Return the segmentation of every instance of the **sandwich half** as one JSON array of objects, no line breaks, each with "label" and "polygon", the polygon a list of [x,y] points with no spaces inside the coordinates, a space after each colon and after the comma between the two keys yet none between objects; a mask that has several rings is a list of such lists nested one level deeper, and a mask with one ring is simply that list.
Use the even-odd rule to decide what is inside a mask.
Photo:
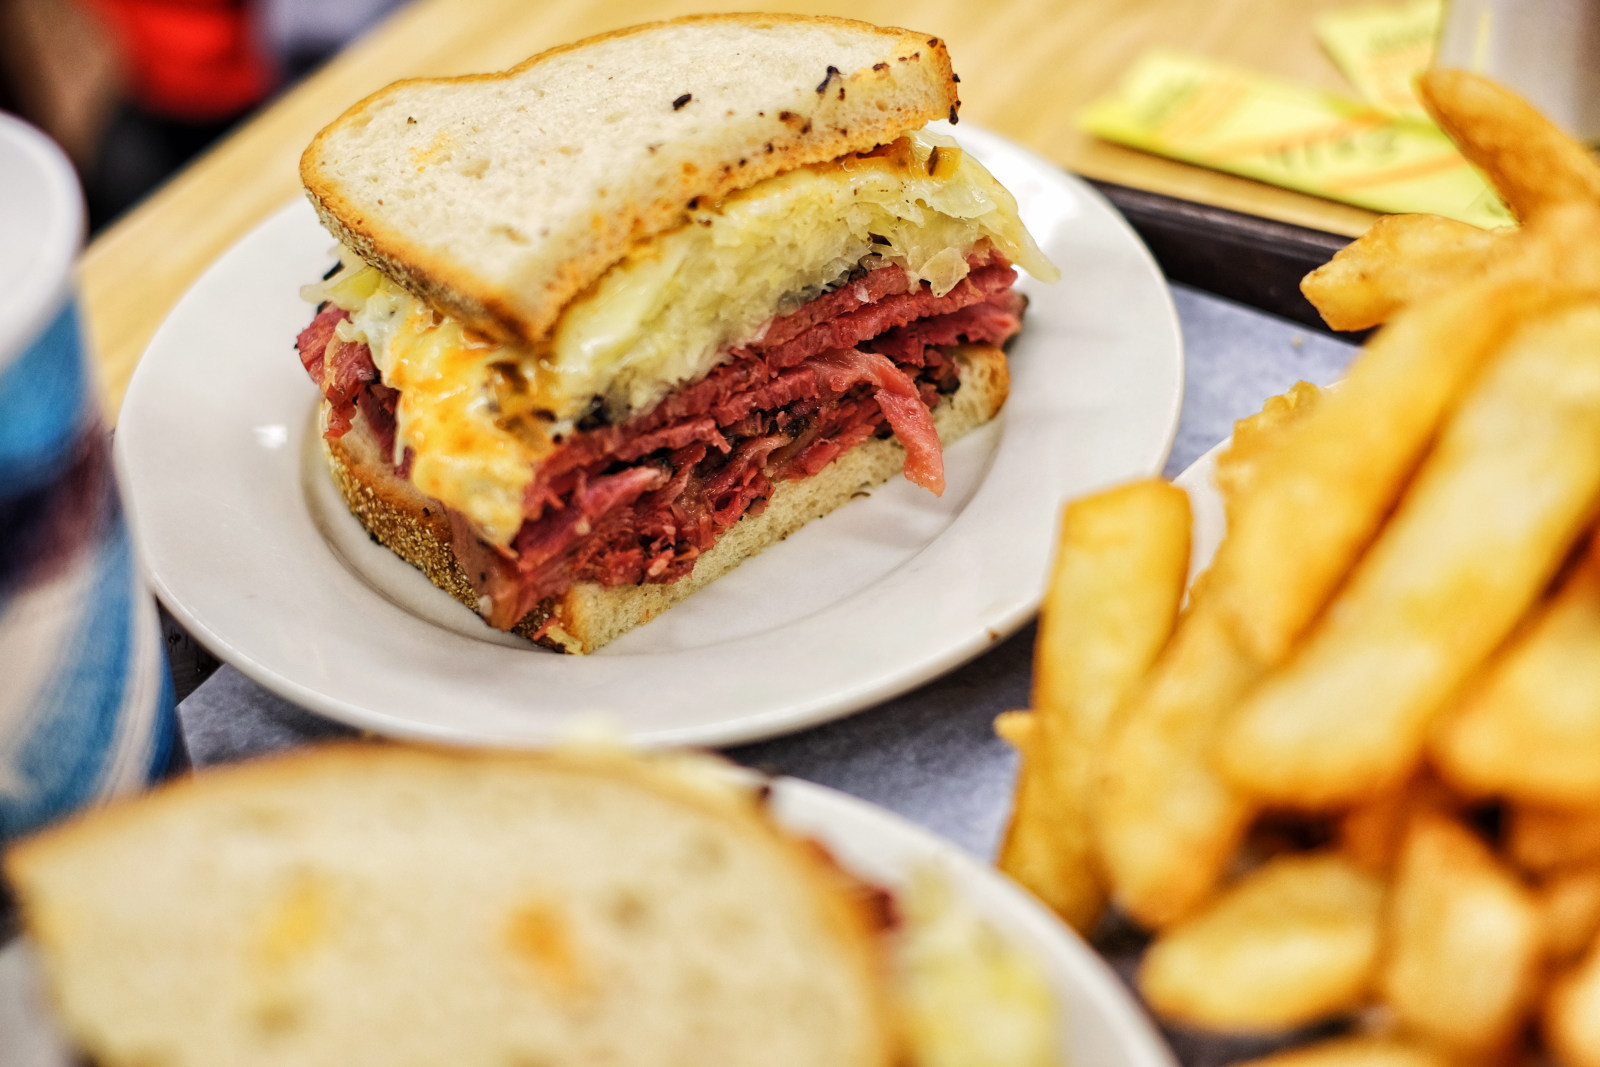
[{"label": "sandwich half", "polygon": [[842,870],[818,844],[786,833],[767,813],[762,793],[701,757],[592,751],[500,755],[347,743],[204,772],[19,843],[4,858],[26,930],[41,958],[56,1014],[83,1052],[105,1067],[433,1067],[685,1067],[1046,1067],[1058,1063],[1055,995],[1038,964],[949,898],[911,888],[900,902]]},{"label": "sandwich half", "polygon": [[597,649],[806,523],[897,473],[941,493],[943,445],[996,414],[1009,388],[1002,344],[1019,330],[1025,301],[1013,289],[1017,265],[1046,280],[1056,276],[1019,221],[1013,197],[951,139],[922,129],[932,119],[957,118],[956,78],[939,38],[845,20],[728,14],[645,25],[554,49],[501,74],[400,82],[359,103],[319,134],[302,157],[302,181],[324,224],[340,243],[340,267],[307,293],[319,310],[297,341],[302,363],[324,394],[323,425],[330,468],[348,504],[372,534],[494,625],[574,653]]}]

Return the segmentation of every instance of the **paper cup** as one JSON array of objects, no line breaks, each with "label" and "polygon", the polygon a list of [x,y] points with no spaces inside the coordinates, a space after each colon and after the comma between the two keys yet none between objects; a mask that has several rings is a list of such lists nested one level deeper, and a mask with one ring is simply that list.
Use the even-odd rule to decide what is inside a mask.
[{"label": "paper cup", "polygon": [[1571,134],[1590,143],[1600,143],[1600,4],[1593,0],[1449,0],[1434,62],[1435,67],[1460,68],[1483,74],[1517,91],[1550,119]]},{"label": "paper cup", "polygon": [[111,462],[111,450],[79,321],[71,268],[83,236],[83,206],[76,178],[67,160],[47,137],[0,112],[0,844],[114,794],[140,788],[165,769],[175,732],[173,696],[157,611],[140,577]]}]

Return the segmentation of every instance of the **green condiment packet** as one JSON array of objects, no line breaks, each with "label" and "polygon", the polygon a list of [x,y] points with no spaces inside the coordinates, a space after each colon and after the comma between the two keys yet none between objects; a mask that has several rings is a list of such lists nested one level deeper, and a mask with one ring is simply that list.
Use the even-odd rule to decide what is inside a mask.
[{"label": "green condiment packet", "polygon": [[1513,223],[1512,218],[1482,177],[1463,159],[1446,136],[1433,125],[1399,118],[1358,101],[1306,88],[1175,51],[1160,49],[1142,55],[1112,94],[1091,104],[1078,117],[1079,126],[1092,134],[1142,150],[1386,213],[1431,212],[1489,228]]},{"label": "green condiment packet", "polygon": [[1325,13],[1314,24],[1321,43],[1364,100],[1379,109],[1395,115],[1425,122],[1431,121],[1413,93],[1413,80],[1430,66],[1444,17],[1444,0],[1417,0],[1403,5],[1364,6]]}]

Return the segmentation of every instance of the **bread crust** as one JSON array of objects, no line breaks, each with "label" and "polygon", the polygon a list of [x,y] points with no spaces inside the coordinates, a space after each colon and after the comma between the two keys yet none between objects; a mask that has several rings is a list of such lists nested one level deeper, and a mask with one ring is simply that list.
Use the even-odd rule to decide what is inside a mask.
[{"label": "bread crust", "polygon": [[[689,202],[716,199],[797,167],[872,148],[937,118],[956,117],[960,102],[947,49],[938,37],[841,18],[758,14],[690,15],[618,30],[547,50],[504,72],[399,81],[359,101],[315,137],[300,160],[301,181],[324,226],[349,248],[418,296],[476,329],[510,344],[537,345],[556,323],[564,307],[637,244],[686,222]],[[336,171],[357,150],[352,141],[393,106],[438,87],[513,86],[558,60],[634,37],[643,53],[650,37],[699,28],[827,28],[878,42],[882,59],[852,71],[818,70],[823,80],[802,106],[782,94],[795,86],[775,86],[770,105],[737,118],[712,118],[713,136],[696,127],[680,132],[670,112],[662,116],[661,141],[631,148],[649,148],[647,158],[617,158],[612,167],[643,183],[610,198],[593,176],[573,162],[572,184],[596,189],[589,206],[522,236],[527,248],[511,278],[464,266],[462,256],[426,246],[425,236],[401,222],[380,194]],[[594,127],[566,132],[567,138],[605,144],[611,132],[599,117],[559,115]],[[374,187],[393,195],[408,178],[409,167],[397,156]]]},{"label": "bread crust", "polygon": [[[692,572],[674,583],[609,587],[580,582],[561,596],[544,601],[515,625],[512,632],[525,636],[546,629],[538,644],[579,655],[592,652],[661,612],[803,526],[902,472],[905,459],[904,448],[893,438],[866,440],[813,477],[779,482],[761,515],[746,515],[697,561]],[[434,584],[473,610],[479,610],[478,596],[451,547],[450,523],[441,504],[422,495],[396,474],[359,417],[349,433],[324,445],[333,479],[351,511],[374,538],[423,572]],[[997,346],[978,344],[945,349],[959,366],[961,385],[933,410],[934,424],[946,446],[998,413],[1010,389],[1006,356]]]}]

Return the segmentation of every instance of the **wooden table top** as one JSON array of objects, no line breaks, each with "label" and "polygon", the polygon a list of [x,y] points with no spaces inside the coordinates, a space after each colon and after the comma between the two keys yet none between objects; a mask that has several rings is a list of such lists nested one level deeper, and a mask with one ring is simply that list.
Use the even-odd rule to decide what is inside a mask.
[{"label": "wooden table top", "polygon": [[580,4],[532,3],[527,0],[414,0],[188,167],[88,246],[80,269],[84,309],[113,422],[136,362],[170,308],[209,263],[259,221],[298,194],[297,159],[315,132],[362,96],[400,77],[503,69],[545,48],[622,26],[696,11],[768,9],[843,15],[891,25],[914,20],[914,28],[944,37],[962,80],[962,118],[1000,132],[1084,175],[1347,235],[1362,233],[1374,216],[1369,212],[1121,148],[1086,136],[1073,126],[1078,108],[1111,88],[1136,56],[1151,44],[1178,47],[1325,88],[1349,91],[1312,33],[1315,15],[1352,0],[1213,0],[1202,4],[1184,0],[926,0],[912,8],[885,0],[752,3],[723,0],[588,0]]}]

